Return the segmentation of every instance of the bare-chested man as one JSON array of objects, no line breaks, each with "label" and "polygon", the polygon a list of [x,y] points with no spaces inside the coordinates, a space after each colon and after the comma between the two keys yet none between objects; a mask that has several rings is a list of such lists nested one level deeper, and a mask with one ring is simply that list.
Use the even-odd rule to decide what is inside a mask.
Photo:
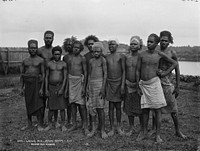
[{"label": "bare-chested man", "polygon": [[[48,63],[46,71],[45,84],[45,90],[46,90],[45,94],[49,97],[48,104],[49,111],[48,114],[48,126],[44,129],[47,130],[48,130],[52,128],[53,126],[52,120],[53,114],[55,110],[60,110],[61,124],[61,129],[62,131],[66,131],[67,129],[65,126],[65,114],[66,102],[64,98],[64,91],[66,82],[67,74],[67,66],[65,62],[63,61],[61,61],[61,57],[62,51],[61,47],[57,46],[52,49],[53,60]],[[55,124],[56,128],[60,127],[59,126],[59,124]],[[53,122],[58,123],[57,119]]]},{"label": "bare-chested man", "polygon": [[43,94],[44,76],[45,78],[44,69],[44,61],[41,57],[37,56],[38,44],[39,43],[35,40],[29,40],[28,43],[28,48],[30,56],[30,57],[27,58],[23,60],[22,65],[22,74],[21,78],[22,84],[22,92],[24,91],[26,107],[27,111],[28,122],[28,126],[22,128],[22,130],[33,127],[32,126],[32,116],[37,116],[38,124],[37,128],[38,128],[39,131],[43,130],[42,125],[42,112],[43,104],[42,97],[41,97]]},{"label": "bare-chested man", "polygon": [[[134,118],[135,116],[139,116],[140,122],[141,127],[142,125],[142,112],[141,108],[140,97],[137,92],[136,87],[137,86],[136,81],[136,69],[138,57],[138,50],[139,52],[142,48],[143,44],[142,39],[138,36],[132,36],[130,40],[130,46],[129,51],[130,49],[130,54],[127,56],[126,57],[125,65],[126,69],[126,73],[125,90],[124,111],[127,115],[129,120],[129,126],[130,124],[129,132],[125,135],[130,136],[135,131],[134,128]],[[142,131],[142,128],[141,129]]]},{"label": "bare-chested man", "polygon": [[158,76],[157,76],[159,64],[159,62],[161,58],[165,58],[166,60],[172,64],[166,71],[161,73],[162,72],[158,73],[163,76],[168,74],[176,67],[177,63],[177,62],[170,58],[162,52],[155,50],[156,47],[159,42],[159,37],[155,34],[151,34],[148,38],[147,44],[148,50],[145,51],[139,54],[138,58],[136,75],[137,83],[137,90],[140,95],[142,95],[141,98],[141,105],[143,117],[143,131],[141,131],[137,139],[137,141],[139,141],[147,137],[147,129],[148,125],[149,113],[150,109],[154,110],[155,114],[156,124],[156,133],[155,142],[159,143],[163,141],[160,136],[161,116],[161,108],[165,106],[166,106],[166,102],[164,96],[160,80]]},{"label": "bare-chested man", "polygon": [[[161,112],[164,114],[171,114],[171,116],[173,120],[175,128],[175,132],[176,136],[180,137],[185,139],[186,137],[180,130],[179,128],[178,115],[177,101],[176,98],[178,97],[179,93],[180,76],[180,72],[178,64],[175,69],[176,79],[176,85],[174,89],[174,85],[172,83],[172,74],[171,72],[167,75],[163,77],[161,77],[161,82],[167,105],[166,107],[162,108]],[[160,51],[164,53],[170,57],[171,58],[178,62],[177,56],[175,51],[168,47],[170,43],[173,43],[173,38],[170,32],[168,31],[162,31],[160,34]],[[164,71],[166,71],[171,65],[169,62],[164,59],[161,59],[160,61],[159,68],[161,72]],[[151,132],[152,134],[155,130],[155,122],[153,122],[153,132]]]},{"label": "bare-chested man", "polygon": [[117,53],[118,41],[116,40],[111,40],[107,43],[109,44],[110,55],[109,53],[106,57],[107,65],[107,73],[106,92],[106,100],[109,101],[109,115],[111,130],[108,134],[109,136],[113,136],[115,131],[114,124],[114,109],[116,109],[117,128],[117,132],[121,135],[125,134],[124,133],[121,129],[121,110],[122,96],[124,95],[125,75],[125,57],[123,54]]},{"label": "bare-chested man", "polygon": [[82,43],[79,41],[75,41],[73,44],[73,51],[74,55],[68,59],[68,73],[69,87],[68,92],[69,90],[69,103],[71,104],[72,114],[72,122],[73,126],[68,130],[71,131],[77,129],[77,122],[76,120],[77,108],[78,106],[79,110],[81,117],[82,122],[85,135],[86,135],[90,132],[88,131],[87,118],[87,113],[85,97],[86,93],[86,79],[87,75],[86,62],[85,57],[83,57],[80,53],[84,48]]},{"label": "bare-chested man", "polygon": [[105,86],[107,75],[107,67],[105,58],[101,56],[101,54],[104,48],[103,49],[103,44],[100,42],[95,42],[92,48],[93,50],[93,56],[94,56],[89,62],[89,67],[87,91],[89,98],[87,101],[89,113],[91,115],[92,119],[92,131],[86,136],[91,137],[95,134],[96,130],[96,115],[98,115],[99,122],[99,126],[101,133],[101,137],[104,139],[108,137],[108,136],[105,131],[105,114],[104,110],[105,104]]},{"label": "bare-chested man", "polygon": [[[66,54],[63,58],[63,60],[67,65],[68,68],[68,63],[69,57],[70,59],[73,55],[73,51],[72,46],[73,46],[73,42],[76,41],[76,38],[72,36],[71,38],[66,38],[63,43],[63,47],[66,52],[68,52],[68,54]],[[67,123],[70,124],[71,122],[71,106],[69,102],[69,98],[68,95],[70,94],[64,93],[66,94],[65,98],[67,99],[67,120],[68,118]],[[68,81],[67,79],[66,88],[65,90],[67,91],[68,89]],[[68,78],[68,75],[67,76]]]},{"label": "bare-chested man", "polygon": [[[51,61],[53,56],[52,55],[52,50],[53,46],[52,45],[54,38],[54,34],[53,32],[48,30],[48,32],[47,30],[44,34],[44,41],[45,45],[39,48],[38,53],[37,51],[37,55],[43,58],[45,63],[45,71],[48,64],[49,61]],[[46,105],[47,95],[46,97],[44,93],[44,98],[43,97],[44,103],[43,101],[44,105],[44,106],[42,114],[42,120],[44,124],[45,109]],[[58,112],[56,110],[54,113],[54,120],[57,121]],[[44,88],[44,92],[45,92],[45,86]]]}]

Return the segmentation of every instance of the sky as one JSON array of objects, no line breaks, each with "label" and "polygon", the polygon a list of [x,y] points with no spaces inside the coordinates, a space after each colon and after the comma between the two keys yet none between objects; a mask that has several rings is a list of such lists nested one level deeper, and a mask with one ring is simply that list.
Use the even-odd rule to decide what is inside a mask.
[{"label": "sky", "polygon": [[118,39],[120,43],[129,44],[131,36],[137,35],[141,37],[146,46],[147,37],[152,33],[155,33],[159,35],[160,31],[165,30],[169,30],[174,38],[174,46],[200,46],[200,0],[11,0],[0,0],[0,47],[27,47],[27,41],[30,39],[34,39],[38,40],[40,46],[44,45],[43,39],[43,35],[46,30],[52,30],[55,34],[53,45],[62,45],[64,39],[73,36],[77,37],[78,40],[82,40],[89,35],[96,35],[101,40]]}]

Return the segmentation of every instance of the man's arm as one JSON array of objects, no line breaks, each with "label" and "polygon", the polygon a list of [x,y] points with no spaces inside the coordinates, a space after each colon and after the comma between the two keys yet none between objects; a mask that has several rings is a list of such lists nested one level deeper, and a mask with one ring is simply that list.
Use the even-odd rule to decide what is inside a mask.
[{"label": "man's arm", "polygon": [[174,89],[173,95],[174,93],[176,98],[177,98],[179,93],[180,79],[180,71],[178,61],[178,59],[175,51],[172,51],[172,58],[177,62],[177,66],[175,68],[176,82],[175,91]]},{"label": "man's arm", "polygon": [[105,90],[107,75],[107,69],[106,58],[105,60],[102,56],[103,68],[103,84],[102,85],[103,97],[105,97]]},{"label": "man's arm", "polygon": [[45,92],[46,90],[45,95],[48,96],[49,96],[48,83],[49,83],[48,78],[49,80],[49,62],[46,69],[45,83]]},{"label": "man's arm", "polygon": [[41,64],[41,72],[42,78],[42,82],[40,90],[40,92],[41,96],[43,93],[46,93],[42,91],[44,90],[43,87],[44,89],[45,76],[44,63],[44,59],[42,59]]},{"label": "man's arm", "polygon": [[174,68],[175,70],[175,66],[176,67],[178,63],[174,60],[166,55],[166,54],[162,52],[158,52],[159,55],[163,58],[164,58],[172,64],[170,68],[169,68],[163,73],[162,73],[161,77],[168,75]]},{"label": "man's arm", "polygon": [[137,87],[136,88],[139,95],[142,95],[142,93],[139,86],[139,82],[141,77],[140,78],[141,74],[141,67],[142,59],[141,54],[138,54],[138,57],[136,69],[136,81]]},{"label": "man's arm", "polygon": [[63,80],[62,85],[60,89],[61,92],[58,94],[63,94],[63,93],[65,89],[67,77],[67,66],[65,62],[63,60],[63,65],[62,63],[63,69]]},{"label": "man's arm", "polygon": [[21,66],[22,70],[22,73],[20,77],[21,89],[21,95],[24,95],[24,80],[23,76],[25,72],[25,70],[24,61],[23,61]]},{"label": "man's arm", "polygon": [[87,82],[86,84],[87,78],[87,71],[86,62],[86,58],[84,57],[82,57],[82,65],[84,76],[84,83],[83,81],[84,85],[83,83],[84,87],[83,95],[85,95],[86,86]]},{"label": "man's arm", "polygon": [[121,93],[124,94],[125,92],[124,93],[125,79],[125,57],[126,56],[122,55],[121,60],[122,74],[122,80],[121,89]]}]

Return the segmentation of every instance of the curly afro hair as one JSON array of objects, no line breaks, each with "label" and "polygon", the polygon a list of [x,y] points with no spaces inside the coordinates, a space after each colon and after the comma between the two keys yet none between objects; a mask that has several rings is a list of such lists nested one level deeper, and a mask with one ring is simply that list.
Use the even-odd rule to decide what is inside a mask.
[{"label": "curly afro hair", "polygon": [[86,46],[88,45],[88,41],[91,40],[93,40],[95,42],[99,42],[99,39],[94,35],[90,35],[86,37],[84,43],[85,47]]}]

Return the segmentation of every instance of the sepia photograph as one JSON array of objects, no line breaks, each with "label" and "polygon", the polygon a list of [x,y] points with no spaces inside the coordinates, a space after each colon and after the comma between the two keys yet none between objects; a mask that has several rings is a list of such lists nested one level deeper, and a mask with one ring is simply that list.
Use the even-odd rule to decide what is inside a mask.
[{"label": "sepia photograph", "polygon": [[0,151],[138,151],[200,151],[200,0],[63,0],[0,0],[0,16],[1,20],[0,27]]}]

